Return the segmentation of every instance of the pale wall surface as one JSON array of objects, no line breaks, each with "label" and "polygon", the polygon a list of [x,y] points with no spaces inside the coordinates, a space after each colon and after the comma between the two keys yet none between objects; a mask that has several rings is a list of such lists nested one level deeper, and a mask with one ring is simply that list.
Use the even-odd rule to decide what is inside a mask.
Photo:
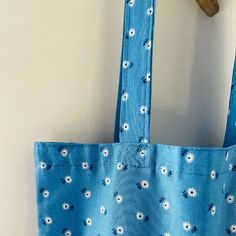
[{"label": "pale wall surface", "polygon": [[[37,234],[36,222],[33,156],[33,141],[112,142],[120,57],[123,5],[123,1],[93,0],[20,0],[0,0],[0,135],[1,159],[0,180],[1,192],[0,197],[1,207],[0,216],[1,235],[16,236],[33,236]],[[236,12],[236,0],[221,0],[221,13],[212,19],[205,16],[198,8],[194,0],[158,0],[155,40],[154,75],[153,90],[152,142],[157,142],[173,144],[211,146],[221,145],[224,133],[235,46]]]}]

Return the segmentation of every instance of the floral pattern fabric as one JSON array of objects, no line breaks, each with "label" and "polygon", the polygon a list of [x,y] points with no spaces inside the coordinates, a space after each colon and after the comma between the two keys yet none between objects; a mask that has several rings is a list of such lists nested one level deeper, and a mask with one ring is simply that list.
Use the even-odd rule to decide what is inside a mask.
[{"label": "floral pattern fabric", "polygon": [[187,235],[212,236],[236,235],[236,142],[235,131],[236,111],[234,83],[236,77],[234,72],[231,93],[230,106],[224,148],[208,148],[186,147],[156,144],[150,144],[150,127],[153,37],[155,6],[155,0],[125,0],[125,7],[123,41],[120,78],[117,107],[114,144],[86,144],[43,142],[35,142],[35,150],[36,190],[37,196],[39,236],[110,236],[114,235],[135,236],[183,236]]}]

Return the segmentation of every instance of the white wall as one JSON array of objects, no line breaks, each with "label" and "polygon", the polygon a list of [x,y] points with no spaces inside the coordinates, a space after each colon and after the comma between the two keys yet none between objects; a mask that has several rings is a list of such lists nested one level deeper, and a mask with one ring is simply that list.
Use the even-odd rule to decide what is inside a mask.
[{"label": "white wall", "polygon": [[[1,157],[0,180],[1,192],[0,196],[1,208],[0,215],[1,235],[18,236],[31,236],[37,234],[35,210],[35,202],[33,148],[33,141],[112,142],[113,136],[115,107],[119,70],[122,25],[123,9],[123,1],[93,0],[82,1],[74,0],[0,0],[0,137]],[[236,4],[234,0],[221,0],[221,12],[213,18],[208,18],[198,8],[194,0],[159,0],[157,6],[154,69],[152,123],[152,141],[173,144],[211,146],[221,146],[224,133],[236,38],[235,34],[236,24]]]}]

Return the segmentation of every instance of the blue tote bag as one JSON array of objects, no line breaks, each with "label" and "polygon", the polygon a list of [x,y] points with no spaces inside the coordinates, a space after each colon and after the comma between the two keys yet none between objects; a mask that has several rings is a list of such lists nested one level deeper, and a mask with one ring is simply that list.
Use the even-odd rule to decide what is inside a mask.
[{"label": "blue tote bag", "polygon": [[174,236],[197,235],[219,236],[236,235],[236,145],[236,97],[236,91],[234,85],[236,81],[236,68],[233,75],[230,104],[224,147],[220,148],[208,148],[175,146],[149,143],[150,116],[151,106],[152,58],[155,0],[125,0],[125,11],[122,56],[114,143],[94,144],[35,142],[35,160],[36,174],[39,236],[110,236],[114,235],[135,236]]}]

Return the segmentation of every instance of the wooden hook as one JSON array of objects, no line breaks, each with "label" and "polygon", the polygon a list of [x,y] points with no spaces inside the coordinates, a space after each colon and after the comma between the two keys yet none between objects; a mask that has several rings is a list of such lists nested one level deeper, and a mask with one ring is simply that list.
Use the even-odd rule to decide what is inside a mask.
[{"label": "wooden hook", "polygon": [[220,8],[219,5],[218,1],[216,0],[196,0],[198,4],[201,8],[207,15],[211,17],[218,13]]}]

